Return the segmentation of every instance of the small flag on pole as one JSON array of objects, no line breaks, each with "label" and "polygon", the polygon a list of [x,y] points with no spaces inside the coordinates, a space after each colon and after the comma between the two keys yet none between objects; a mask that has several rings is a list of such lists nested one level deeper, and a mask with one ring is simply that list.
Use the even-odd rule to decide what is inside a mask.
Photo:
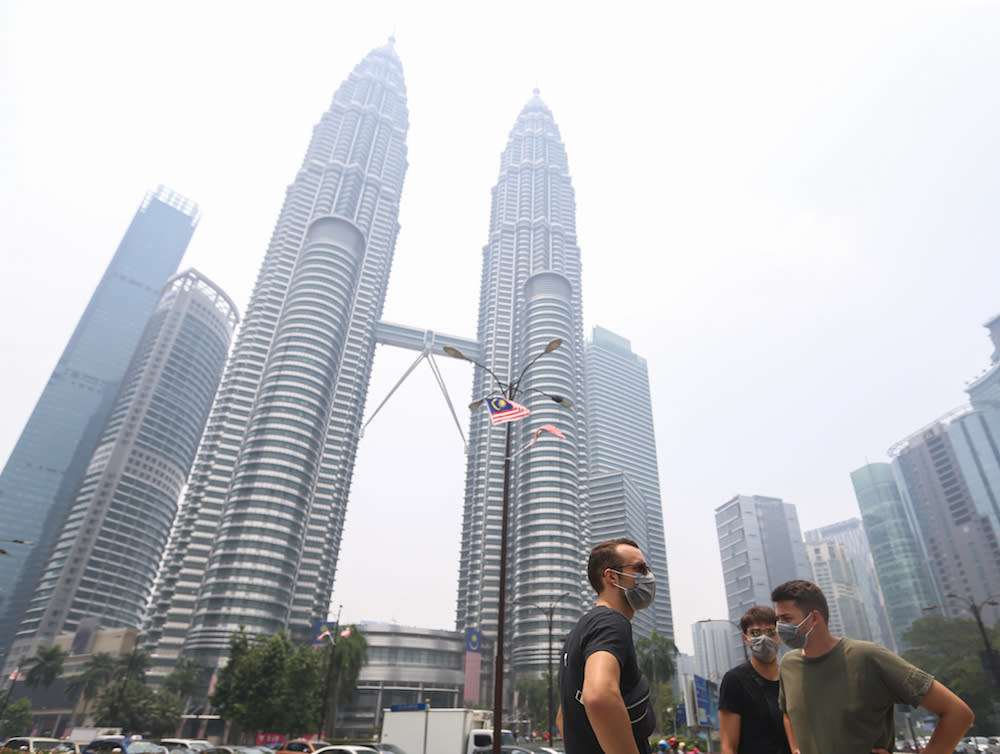
[{"label": "small flag on pole", "polygon": [[566,439],[564,433],[554,425],[550,424],[546,424],[540,426],[536,431],[534,435],[533,443],[538,441],[543,432],[549,432],[561,439]]},{"label": "small flag on pole", "polygon": [[488,399],[487,404],[490,412],[492,424],[497,424],[522,418],[530,415],[530,411],[527,407],[505,398],[496,396]]}]

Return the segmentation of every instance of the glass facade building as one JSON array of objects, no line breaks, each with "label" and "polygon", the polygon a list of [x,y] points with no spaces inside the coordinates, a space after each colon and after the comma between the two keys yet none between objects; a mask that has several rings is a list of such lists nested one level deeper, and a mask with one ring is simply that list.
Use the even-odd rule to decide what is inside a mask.
[{"label": "glass facade building", "polygon": [[146,195],[103,275],[30,416],[0,476],[0,527],[7,537],[34,541],[34,547],[10,547],[11,557],[0,558],[0,654],[6,655],[107,419],[114,398],[148,320],[157,305],[164,284],[177,269],[199,219],[197,204],[162,186]]},{"label": "glass facade building", "polygon": [[327,615],[375,344],[375,326],[381,314],[398,231],[399,204],[407,162],[408,116],[402,66],[391,42],[367,54],[335,92],[330,106],[314,129],[305,156],[286,196],[197,454],[153,596],[145,640],[155,659],[154,675],[168,673],[182,654],[211,667],[225,661],[229,635],[243,626],[253,635],[287,629],[295,642],[309,640],[313,625]]},{"label": "glass facade building", "polygon": [[[586,414],[590,470],[591,544],[624,535],[633,538],[640,546],[657,579],[655,603],[647,610],[638,612],[633,619],[633,634],[647,637],[654,631],[673,640],[674,632],[652,404],[646,360],[634,353],[628,340],[601,327],[595,327],[585,347]],[[624,504],[637,498],[638,503]]]},{"label": "glass facade building", "polygon": [[886,463],[872,463],[853,471],[851,477],[880,586],[882,590],[889,623],[898,650],[906,649],[902,637],[913,622],[924,615],[921,608],[941,602],[918,540],[915,526],[907,511],[890,465]]},{"label": "glass facade building", "polygon": [[[480,360],[503,380],[513,380],[553,338],[562,338],[562,347],[537,359],[527,374],[524,386],[567,398],[577,407],[583,403],[583,340],[580,255],[575,228],[575,202],[565,150],[552,114],[536,92],[519,114],[501,158],[499,179],[493,190],[490,228],[483,254],[477,339],[480,345]],[[553,627],[558,638],[568,632],[591,596],[585,577],[589,525],[586,438],[582,411],[564,407],[531,390],[517,398],[533,412],[511,426],[514,449],[527,445],[539,425],[554,423],[566,436],[565,441],[546,437],[512,460],[507,600],[513,609],[506,622],[508,647],[515,672],[538,677],[548,668],[548,623],[544,611],[527,603],[545,607],[567,592],[572,594],[555,607]],[[493,426],[485,408],[473,412],[470,423],[456,621],[458,629],[479,628],[492,642],[496,635],[506,426]],[[476,400],[496,393],[496,382],[485,370],[475,369],[472,394]]]},{"label": "glass facade building", "polygon": [[[875,570],[874,563],[862,520],[856,517],[804,532],[804,537],[807,544],[827,540],[839,543],[846,549],[861,593],[861,602],[866,612],[866,619],[871,635],[847,634],[855,637],[874,641],[890,649],[895,649],[895,643],[886,614],[884,600]],[[815,562],[813,562],[814,574],[817,576]]]},{"label": "glass facade building", "polygon": [[34,654],[37,647],[50,645],[60,633],[75,632],[85,620],[94,628],[140,627],[175,514],[223,369],[237,316],[234,305],[220,289],[192,269],[169,280],[134,353],[104,428],[19,629],[8,658],[8,667]]}]

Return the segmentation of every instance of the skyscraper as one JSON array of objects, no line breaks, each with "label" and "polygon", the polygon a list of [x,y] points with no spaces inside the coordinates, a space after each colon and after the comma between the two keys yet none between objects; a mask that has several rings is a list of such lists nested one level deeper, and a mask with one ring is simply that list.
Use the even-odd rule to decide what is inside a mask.
[{"label": "skyscraper", "polygon": [[897,648],[904,649],[903,636],[913,622],[923,616],[922,608],[939,602],[932,577],[918,541],[916,532],[888,463],[871,463],[853,471],[851,477],[885,603],[888,619]]},{"label": "skyscraper", "polygon": [[181,653],[213,667],[226,655],[229,634],[243,626],[251,633],[270,633],[287,628],[296,642],[309,638],[313,623],[326,617],[375,344],[375,325],[381,313],[397,235],[399,203],[406,167],[407,106],[402,67],[391,42],[369,53],[335,92],[330,108],[320,119],[281,210],[200,447],[156,587],[147,636],[157,662],[156,673],[169,671]]},{"label": "skyscraper", "polygon": [[863,603],[861,590],[849,552],[842,543],[832,540],[809,541],[805,545],[815,582],[822,590],[828,602],[830,631],[836,636],[844,636],[869,641],[872,637]]},{"label": "skyscraper", "polygon": [[729,616],[729,620],[738,622],[746,610],[756,605],[770,605],[772,588],[784,582],[798,578],[813,580],[812,572],[805,550],[795,506],[778,498],[738,495],[715,510],[716,523]]},{"label": "skyscraper", "polygon": [[[628,340],[601,327],[595,327],[591,338],[585,345],[586,418],[590,468],[591,540],[593,544],[624,533],[636,540],[657,577],[657,595],[652,607],[637,614],[633,620],[633,631],[636,636],[649,636],[654,630],[672,640],[674,636],[653,415],[646,360],[634,353]],[[634,498],[627,491],[628,483],[635,487],[640,502],[633,506],[622,502]]]},{"label": "skyscraper", "polygon": [[[871,637],[852,634],[847,634],[856,638],[871,639],[889,648],[894,648],[895,644],[885,612],[884,600],[875,571],[873,559],[863,524],[860,518],[855,517],[844,521],[836,522],[803,533],[807,544],[824,540],[834,541],[842,545],[850,558],[852,567],[860,589],[861,603],[865,611]],[[819,578],[814,560],[810,557],[814,573]]]},{"label": "skyscraper", "polygon": [[[1000,438],[996,423],[1000,414],[963,409],[945,416],[890,448],[893,468],[908,513],[914,523],[923,552],[930,564],[933,577],[942,596],[953,594],[981,603],[1000,593],[1000,543],[998,539],[996,498],[989,494],[974,496],[973,489],[997,492],[984,468],[987,463],[995,468],[1000,457],[996,443]],[[1000,608],[986,604],[982,610],[983,620],[990,626],[1000,620]],[[946,601],[941,607],[953,616],[963,616],[963,605]]]},{"label": "skyscraper", "polygon": [[198,222],[198,205],[162,186],[147,194],[128,228],[47,383],[0,476],[0,528],[6,536],[35,541],[33,548],[10,548],[11,557],[0,558],[0,654],[6,654],[96,444],[114,398],[147,321],[156,305],[165,282],[176,270]]},{"label": "skyscraper", "polygon": [[19,629],[7,661],[7,668],[17,667],[21,659],[33,655],[36,647],[50,645],[59,633],[74,631],[88,617],[98,628],[139,627],[157,573],[157,569],[225,362],[237,315],[233,304],[223,292],[192,269],[170,279],[145,329],[113,403],[113,407]]},{"label": "skyscraper", "polygon": [[[575,231],[575,203],[565,150],[552,115],[536,91],[518,116],[501,159],[499,179],[492,193],[491,223],[483,257],[477,337],[481,361],[503,380],[513,380],[552,338],[562,338],[562,347],[534,362],[523,386],[563,396],[579,407],[584,393],[580,252]],[[591,600],[585,589],[585,551],[589,533],[587,499],[587,459],[584,421],[579,409],[568,409],[530,390],[520,399],[533,413],[513,426],[515,448],[524,446],[539,425],[552,422],[566,434],[566,441],[541,442],[513,459],[511,473],[510,555],[507,574],[508,602],[514,608],[508,622],[515,672],[537,675],[548,668],[548,624],[544,612],[526,601],[546,606],[568,591],[576,597],[561,601],[554,612],[554,635],[563,636],[572,626],[583,600]],[[473,412],[470,425],[457,612],[457,628],[480,628],[485,634],[496,636],[504,455],[504,427],[492,427],[485,409]],[[482,369],[474,371],[473,394],[477,399],[496,393],[495,380]]]}]

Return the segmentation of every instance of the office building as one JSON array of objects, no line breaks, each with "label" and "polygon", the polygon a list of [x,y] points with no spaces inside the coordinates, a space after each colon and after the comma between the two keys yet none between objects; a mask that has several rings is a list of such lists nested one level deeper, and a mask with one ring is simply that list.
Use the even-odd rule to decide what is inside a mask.
[{"label": "office building", "polygon": [[790,579],[814,579],[805,550],[795,506],[773,497],[738,495],[715,510],[716,525],[721,557],[729,620],[738,622],[748,608],[758,605],[771,605],[771,592],[774,587]]},{"label": "office building", "polygon": [[748,657],[743,649],[744,645],[739,627],[739,621],[733,622],[721,619],[709,619],[695,622],[692,626],[692,632],[694,647],[694,655],[697,667],[695,674],[719,684],[723,675],[730,669],[746,661]]},{"label": "office building", "polygon": [[412,705],[427,702],[434,708],[454,708],[464,706],[463,691],[465,676],[463,665],[465,659],[466,641],[464,632],[417,628],[395,624],[364,622],[357,626],[368,643],[367,664],[361,669],[355,693],[337,712],[337,735],[342,738],[369,739],[373,731],[380,730],[383,711],[395,705]]},{"label": "office building", "polygon": [[7,658],[9,670],[63,633],[74,632],[87,619],[101,629],[140,626],[175,514],[224,366],[237,316],[234,305],[222,291],[193,269],[169,280],[141,338],[98,442]]},{"label": "office building", "polygon": [[995,411],[1000,410],[1000,314],[987,321],[984,325],[988,330],[990,338],[994,348],[990,358],[990,364],[984,372],[967,384],[966,391],[969,395],[971,404],[974,409],[986,411]]},{"label": "office building", "polygon": [[[625,533],[638,543],[657,578],[657,593],[653,606],[635,615],[633,627],[634,636],[650,636],[653,630],[673,641],[674,634],[652,406],[646,360],[634,353],[628,340],[601,327],[595,327],[591,338],[585,345],[586,416],[590,471],[591,539],[593,544]],[[617,493],[609,494],[608,482],[616,478]],[[637,494],[629,494],[628,486],[634,487]]]},{"label": "office building", "polygon": [[90,300],[30,416],[0,476],[0,528],[6,537],[34,541],[34,547],[9,547],[10,557],[0,558],[0,655],[6,655],[90,459],[132,355],[168,278],[175,273],[199,219],[197,204],[162,186],[145,196]]},{"label": "office building", "polygon": [[[830,524],[804,532],[804,537],[807,544],[826,540],[836,542],[844,547],[849,558],[860,592],[861,604],[865,610],[870,636],[857,635],[856,637],[875,641],[883,646],[892,649],[895,645],[885,610],[884,600],[875,571],[874,564],[861,518],[854,518]],[[820,578],[811,555],[810,560],[815,575]]]},{"label": "office building", "polygon": [[814,576],[814,581],[822,590],[827,600],[829,611],[829,627],[832,634],[870,641],[872,637],[865,611],[861,591],[847,547],[833,540],[821,540],[806,543],[806,550]]},{"label": "office building", "polygon": [[[524,603],[547,606],[569,592],[554,611],[554,632],[560,637],[570,630],[583,605],[594,599],[584,576],[589,537],[586,440],[583,413],[583,343],[580,257],[575,228],[575,203],[566,153],[552,114],[536,91],[517,118],[502,156],[498,181],[492,192],[491,224],[483,254],[478,330],[479,360],[502,380],[515,380],[555,337],[562,339],[561,347],[532,363],[523,386],[532,388],[517,398],[532,411],[531,416],[508,425],[492,426],[486,407],[471,413],[455,627],[480,629],[492,642],[496,636],[500,573],[501,516],[504,480],[505,434],[509,425],[515,449],[525,447],[539,426],[553,423],[567,439],[544,438],[511,461],[511,508],[506,582],[511,614],[505,621],[512,666],[517,674],[539,677],[548,668],[548,623],[544,610]],[[474,369],[473,394],[478,398],[497,394],[496,381],[485,369]],[[572,410],[535,391],[562,396],[575,404]]]},{"label": "office building", "polygon": [[[995,412],[960,409],[945,416],[890,448],[889,454],[903,500],[915,526],[918,541],[928,562],[942,601],[938,603],[947,614],[957,617],[968,617],[967,609],[959,601],[947,599],[950,594],[980,603],[1000,594],[1000,545],[997,534],[997,510],[993,492],[999,492],[985,466],[997,467],[998,459],[996,421],[1000,416]],[[987,605],[982,608],[982,618],[987,625],[993,625],[1000,617],[1000,607]]]},{"label": "office building", "polygon": [[230,634],[243,626],[250,634],[271,634],[287,628],[293,641],[309,641],[313,625],[327,616],[374,348],[376,324],[381,314],[398,231],[399,202],[407,163],[408,116],[402,67],[391,42],[369,53],[342,83],[314,130],[300,168],[290,184],[207,425],[156,585],[146,637],[155,659],[154,677],[169,672],[182,654],[214,668],[225,660]]},{"label": "office building", "polygon": [[892,467],[887,463],[870,463],[852,472],[851,478],[884,601],[887,617],[896,649],[900,651],[906,648],[902,638],[913,622],[924,615],[923,608],[939,602],[939,597],[917,536],[914,524],[908,513],[893,475]]}]

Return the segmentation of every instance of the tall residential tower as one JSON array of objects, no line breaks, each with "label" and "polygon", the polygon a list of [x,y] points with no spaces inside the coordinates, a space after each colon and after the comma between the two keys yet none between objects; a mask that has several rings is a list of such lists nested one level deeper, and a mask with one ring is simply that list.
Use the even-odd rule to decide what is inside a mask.
[{"label": "tall residential tower", "polygon": [[287,629],[296,642],[310,638],[312,625],[327,614],[375,343],[375,326],[381,314],[398,230],[399,205],[406,167],[408,116],[402,67],[391,42],[367,54],[336,92],[330,107],[315,127],[301,167],[290,184],[199,450],[154,594],[147,641],[154,649],[158,673],[168,672],[181,654],[213,667],[225,659],[229,635],[243,626],[253,635]]},{"label": "tall residential tower", "polygon": [[47,383],[0,476],[0,527],[5,537],[35,541],[33,548],[9,547],[10,557],[0,558],[0,654],[5,656],[52,548],[70,504],[90,460],[121,380],[167,279],[176,271],[199,219],[197,204],[162,186],[146,195],[103,275]]}]

